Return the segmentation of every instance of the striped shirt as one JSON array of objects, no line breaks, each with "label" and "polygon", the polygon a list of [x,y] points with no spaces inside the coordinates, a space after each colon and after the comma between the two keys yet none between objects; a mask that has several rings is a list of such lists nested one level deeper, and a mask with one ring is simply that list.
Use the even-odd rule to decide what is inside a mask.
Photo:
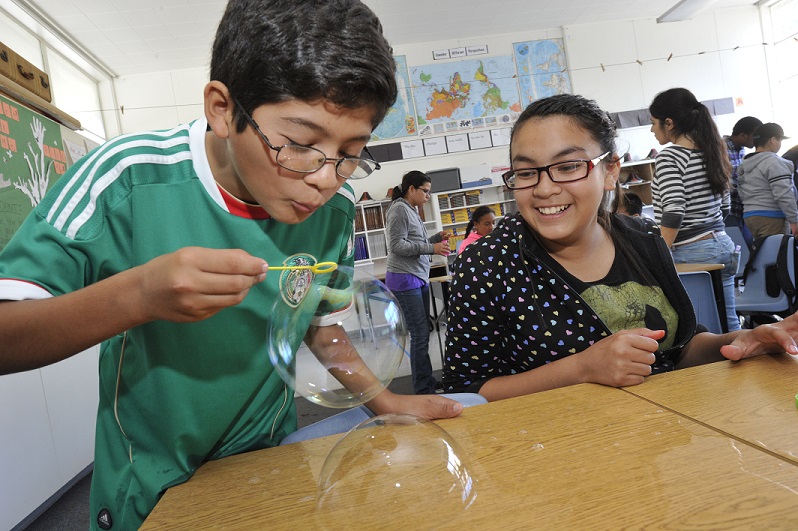
[{"label": "striped shirt", "polygon": [[655,219],[661,226],[678,230],[675,244],[708,232],[724,230],[724,218],[729,208],[729,194],[717,195],[711,190],[706,171],[703,153],[698,150],[692,150],[673,144],[660,152],[655,161],[655,176],[652,186]]}]

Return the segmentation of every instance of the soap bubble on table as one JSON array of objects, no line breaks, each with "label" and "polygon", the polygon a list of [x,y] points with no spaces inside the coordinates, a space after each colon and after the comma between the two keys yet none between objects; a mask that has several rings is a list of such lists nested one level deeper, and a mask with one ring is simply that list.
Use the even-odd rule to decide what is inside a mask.
[{"label": "soap bubble on table", "polygon": [[[349,408],[369,401],[386,388],[396,374],[404,354],[408,333],[398,302],[386,286],[370,274],[355,268],[339,266],[334,272],[314,275],[308,271],[291,271],[284,273],[286,280],[281,279],[281,285],[300,286],[301,293],[286,293],[273,304],[268,332],[270,361],[285,382],[299,394],[320,405],[335,408]],[[338,378],[354,382],[348,390]],[[308,345],[313,345],[313,350],[327,352],[325,356],[315,354]]]},{"label": "soap bubble on table", "polygon": [[[317,520],[324,529],[379,528],[420,528],[431,529],[449,526],[466,512],[477,497],[476,482],[462,450],[450,434],[433,422],[411,415],[388,414],[366,420],[348,432],[331,450],[322,467],[318,481]],[[415,514],[415,525],[406,519],[409,513]]]}]

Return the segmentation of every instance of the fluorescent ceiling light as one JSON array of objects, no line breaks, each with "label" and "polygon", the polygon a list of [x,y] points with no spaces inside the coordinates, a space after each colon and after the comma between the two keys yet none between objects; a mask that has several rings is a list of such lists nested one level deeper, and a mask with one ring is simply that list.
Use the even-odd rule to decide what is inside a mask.
[{"label": "fluorescent ceiling light", "polygon": [[656,19],[657,23],[674,22],[679,21],[690,20],[706,9],[713,5],[716,0],[681,0],[662,15]]}]

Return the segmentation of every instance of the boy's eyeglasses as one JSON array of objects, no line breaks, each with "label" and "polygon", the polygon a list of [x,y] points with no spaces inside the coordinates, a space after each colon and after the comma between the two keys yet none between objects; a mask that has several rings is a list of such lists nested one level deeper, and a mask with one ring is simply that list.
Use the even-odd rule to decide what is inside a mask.
[{"label": "boy's eyeglasses", "polygon": [[[313,147],[294,144],[288,144],[277,147],[270,142],[254,120],[244,109],[237,99],[232,98],[236,105],[247,121],[257,133],[265,144],[271,149],[276,151],[276,163],[286,169],[300,173],[312,173],[318,171],[328,162],[335,162],[336,174],[345,179],[361,179],[382,168],[379,163],[369,158],[351,157],[329,158],[321,151]],[[364,147],[365,154],[372,156],[368,149]]]},{"label": "boy's eyeglasses", "polygon": [[543,172],[547,173],[552,182],[559,183],[564,183],[578,181],[586,178],[598,162],[604,159],[611,152],[607,152],[591,160],[576,160],[564,161],[540,167],[521,168],[505,172],[502,177],[507,187],[511,189],[526,189],[537,185]]}]

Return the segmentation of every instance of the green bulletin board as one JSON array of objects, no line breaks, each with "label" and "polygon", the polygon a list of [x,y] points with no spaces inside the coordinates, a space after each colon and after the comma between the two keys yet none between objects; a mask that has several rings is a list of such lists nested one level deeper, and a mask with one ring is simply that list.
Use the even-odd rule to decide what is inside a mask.
[{"label": "green bulletin board", "polygon": [[0,251],[4,248],[25,218],[41,200],[46,192],[67,169],[67,155],[64,150],[62,139],[62,129],[59,124],[7,98],[0,96]]}]

